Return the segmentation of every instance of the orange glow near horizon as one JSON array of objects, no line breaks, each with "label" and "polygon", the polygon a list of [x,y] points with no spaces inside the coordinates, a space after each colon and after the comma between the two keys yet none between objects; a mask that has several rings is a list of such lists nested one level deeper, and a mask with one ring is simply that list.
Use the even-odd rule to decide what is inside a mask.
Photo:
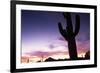
[{"label": "orange glow near horizon", "polygon": [[[29,57],[25,56],[22,56],[21,61],[21,63],[32,63],[43,62],[50,57],[56,60],[61,59],[70,59],[69,55],[67,54],[55,54],[57,55],[53,55],[46,57],[40,57],[36,56],[38,57],[34,56],[29,56],[31,57],[27,56]],[[78,54],[78,57],[82,57],[80,58],[85,57],[85,53],[82,53]]]}]

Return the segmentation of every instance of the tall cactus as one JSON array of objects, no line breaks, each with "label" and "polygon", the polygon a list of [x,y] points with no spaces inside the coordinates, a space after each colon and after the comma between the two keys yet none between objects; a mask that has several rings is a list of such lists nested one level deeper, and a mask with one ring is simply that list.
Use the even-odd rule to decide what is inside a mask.
[{"label": "tall cactus", "polygon": [[66,20],[66,25],[67,23],[66,29],[63,29],[63,28],[60,22],[58,24],[59,30],[61,34],[64,38],[64,39],[68,41],[68,46],[70,59],[74,59],[72,60],[77,59],[78,59],[77,50],[75,38],[79,31],[80,27],[80,16],[78,15],[75,16],[76,20],[75,18],[76,21],[75,26],[75,31],[73,31],[72,19],[71,18],[71,13],[67,12],[65,13],[63,13],[63,15]]}]

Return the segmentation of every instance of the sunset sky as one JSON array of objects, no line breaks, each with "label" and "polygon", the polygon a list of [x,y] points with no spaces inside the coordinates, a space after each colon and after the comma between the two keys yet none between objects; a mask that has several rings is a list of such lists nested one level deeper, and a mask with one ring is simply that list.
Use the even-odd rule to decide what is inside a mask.
[{"label": "sunset sky", "polygon": [[[36,11],[26,10],[22,10],[21,13],[21,32],[22,48],[22,56],[30,56],[30,57],[32,56],[40,58],[43,56],[46,57],[51,57],[56,59],[69,58],[67,42],[68,41],[64,40],[64,39],[60,33],[58,27],[58,22],[61,22],[63,26],[64,29],[66,25],[66,24],[65,20],[62,14],[62,12],[58,12],[42,11]],[[75,23],[75,16],[76,14],[80,15],[80,28],[79,33],[76,37],[76,41],[77,45],[78,56],[80,56],[85,53],[90,49],[90,17],[89,13],[72,13],[73,27]]]}]

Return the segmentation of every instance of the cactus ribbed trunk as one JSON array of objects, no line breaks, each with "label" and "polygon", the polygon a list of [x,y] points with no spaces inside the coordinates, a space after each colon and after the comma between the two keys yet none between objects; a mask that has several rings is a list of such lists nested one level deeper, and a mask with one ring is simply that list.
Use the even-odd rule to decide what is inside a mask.
[{"label": "cactus ribbed trunk", "polygon": [[68,45],[70,57],[72,59],[77,59],[77,49],[76,44],[75,37],[74,37],[68,41]]},{"label": "cactus ribbed trunk", "polygon": [[79,31],[80,27],[80,16],[78,15],[76,15],[76,21],[75,28],[75,32],[73,32],[73,28],[71,16],[71,13],[63,13],[64,17],[66,20],[66,25],[67,23],[66,29],[63,29],[61,23],[59,22],[58,24],[59,30],[61,34],[64,38],[67,42],[68,40],[68,46],[70,59],[78,59],[77,51],[76,42],[75,38]]}]

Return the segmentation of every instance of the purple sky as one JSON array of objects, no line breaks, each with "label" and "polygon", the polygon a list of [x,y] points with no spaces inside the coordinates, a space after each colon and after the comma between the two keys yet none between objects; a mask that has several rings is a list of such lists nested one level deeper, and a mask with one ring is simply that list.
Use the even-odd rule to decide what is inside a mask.
[{"label": "purple sky", "polygon": [[[44,54],[48,54],[47,53],[50,55],[51,53],[49,52],[56,52],[56,53],[60,51],[62,52],[67,51],[68,53],[67,41],[65,41],[59,32],[58,25],[58,21],[59,23],[60,21],[65,29],[66,24],[65,20],[62,14],[62,12],[58,12],[42,11],[34,11],[26,10],[22,10],[21,13],[21,32],[22,40],[21,38],[22,42],[22,55],[25,55],[30,53],[30,55],[35,54],[37,53],[35,52],[44,52]],[[78,49],[77,49],[79,53],[88,51],[90,47],[90,35],[89,37],[90,33],[90,17],[89,13],[74,13],[73,11],[72,15],[73,25],[74,27],[75,20],[75,16],[76,14],[80,15],[80,30],[78,35],[76,36],[77,46]]]}]

